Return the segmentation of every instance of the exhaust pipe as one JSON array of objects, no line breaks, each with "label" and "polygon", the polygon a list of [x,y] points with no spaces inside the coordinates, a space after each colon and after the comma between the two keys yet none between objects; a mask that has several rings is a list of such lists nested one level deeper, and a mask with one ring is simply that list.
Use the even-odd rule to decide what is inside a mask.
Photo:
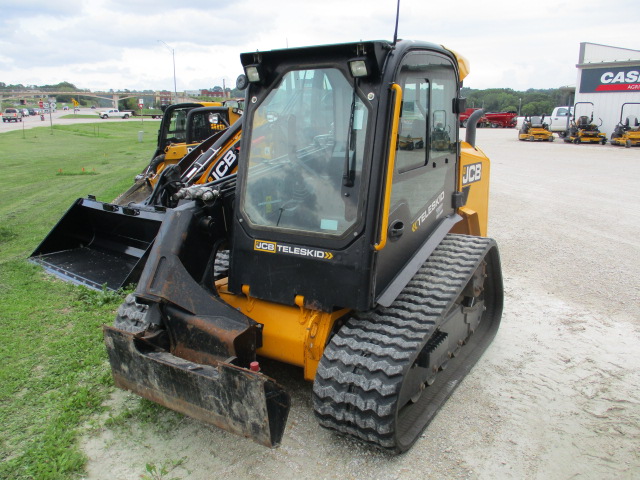
[{"label": "exhaust pipe", "polygon": [[467,120],[466,133],[466,137],[465,141],[475,148],[476,136],[477,124],[479,120],[484,114],[484,109],[478,109],[471,114]]}]

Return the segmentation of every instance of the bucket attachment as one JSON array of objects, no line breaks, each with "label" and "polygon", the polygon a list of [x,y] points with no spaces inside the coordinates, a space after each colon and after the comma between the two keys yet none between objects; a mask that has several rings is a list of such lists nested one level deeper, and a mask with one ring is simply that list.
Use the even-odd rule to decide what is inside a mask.
[{"label": "bucket attachment", "polygon": [[30,261],[42,265],[45,270],[65,280],[99,290],[105,286],[112,291],[137,282],[147,257],[149,249],[155,238],[164,217],[164,208],[159,207],[146,209],[115,205],[96,201],[94,197],[76,199],[76,201],[31,255]]},{"label": "bucket attachment", "polygon": [[137,179],[131,187],[114,199],[113,204],[126,206],[132,203],[138,203],[142,204],[151,194],[153,189],[148,179],[143,177],[144,178]]},{"label": "bucket attachment", "polygon": [[197,419],[271,447],[277,446],[283,436],[290,404],[289,395],[271,379],[257,371],[256,352],[262,345],[262,326],[221,299],[215,289],[211,275],[215,262],[217,249],[227,234],[223,202],[219,199],[208,205],[191,201],[167,211],[139,280],[136,291],[118,312],[114,327],[104,326],[104,335],[115,384],[157,403]]},{"label": "bucket attachment", "polygon": [[134,334],[105,325],[104,330],[105,342],[116,386],[132,391],[138,395],[199,420],[236,434],[250,438],[260,444],[269,447],[277,447],[283,435],[290,406],[290,396],[270,378],[262,374],[221,361],[210,361],[205,364],[197,363],[181,358],[158,346],[152,332]]}]

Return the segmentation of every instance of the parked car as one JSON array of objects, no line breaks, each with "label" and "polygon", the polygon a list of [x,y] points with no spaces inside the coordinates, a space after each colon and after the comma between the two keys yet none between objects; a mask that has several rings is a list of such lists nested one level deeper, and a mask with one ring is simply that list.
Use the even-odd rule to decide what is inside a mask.
[{"label": "parked car", "polygon": [[38,114],[38,109],[33,108],[29,108],[31,109],[28,109],[29,115],[34,116]]},{"label": "parked car", "polygon": [[15,108],[6,108],[5,110],[2,118],[3,122],[12,122],[10,121],[18,122],[22,122],[22,112],[19,110]]},{"label": "parked car", "polygon": [[98,113],[99,117],[103,119],[106,119],[112,117],[114,118],[119,117],[123,119],[128,119],[134,113],[131,111],[121,111],[117,109],[111,109],[99,112]]},{"label": "parked car", "polygon": [[21,110],[23,117],[25,116],[29,116],[30,115],[29,110],[25,108]]}]

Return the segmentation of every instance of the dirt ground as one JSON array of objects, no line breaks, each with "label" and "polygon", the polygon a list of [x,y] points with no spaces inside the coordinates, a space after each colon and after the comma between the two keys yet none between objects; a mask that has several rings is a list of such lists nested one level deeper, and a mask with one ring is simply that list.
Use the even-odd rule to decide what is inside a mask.
[{"label": "dirt ground", "polygon": [[[609,146],[519,142],[516,130],[486,129],[478,131],[478,143],[492,160],[492,189],[489,233],[500,245],[505,281],[505,308],[501,327],[492,345],[409,452],[396,458],[327,432],[316,424],[311,407],[311,385],[301,380],[298,370],[284,367],[273,376],[291,392],[293,404],[282,446],[271,450],[170,412],[162,413],[161,421],[150,427],[135,417],[130,419],[130,428],[105,428],[85,438],[82,446],[89,458],[87,479],[140,479],[147,464],[171,470],[163,477],[196,480],[233,478],[324,479],[640,479],[640,206],[640,150]],[[137,397],[118,391],[110,402],[113,414],[137,404]]]}]

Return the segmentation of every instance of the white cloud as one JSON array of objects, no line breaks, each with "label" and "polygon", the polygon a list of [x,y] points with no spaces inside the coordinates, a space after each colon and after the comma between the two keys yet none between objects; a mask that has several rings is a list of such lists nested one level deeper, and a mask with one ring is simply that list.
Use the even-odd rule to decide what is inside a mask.
[{"label": "white cloud", "polygon": [[[0,81],[8,84],[41,85],[68,81],[83,89],[173,89],[173,64],[171,52],[159,40],[166,42],[175,51],[177,90],[205,88],[221,84],[224,77],[230,85],[241,71],[238,54],[248,51],[375,39],[393,39],[396,5],[393,0],[270,0],[240,0],[217,4],[206,0],[192,0],[182,3],[164,0],[60,0],[56,2],[41,0],[3,0],[0,26],[4,34],[0,41]],[[472,88],[507,87],[522,90],[529,88],[550,88],[575,83],[579,44],[584,41],[640,49],[636,33],[640,3],[635,0],[616,0],[616,11],[625,15],[612,15],[596,0],[560,1],[535,9],[523,8],[522,3],[504,0],[485,2],[462,0],[455,2],[426,2],[422,0],[402,0],[398,36],[443,44],[458,51],[471,61],[471,74],[465,83]]]}]

